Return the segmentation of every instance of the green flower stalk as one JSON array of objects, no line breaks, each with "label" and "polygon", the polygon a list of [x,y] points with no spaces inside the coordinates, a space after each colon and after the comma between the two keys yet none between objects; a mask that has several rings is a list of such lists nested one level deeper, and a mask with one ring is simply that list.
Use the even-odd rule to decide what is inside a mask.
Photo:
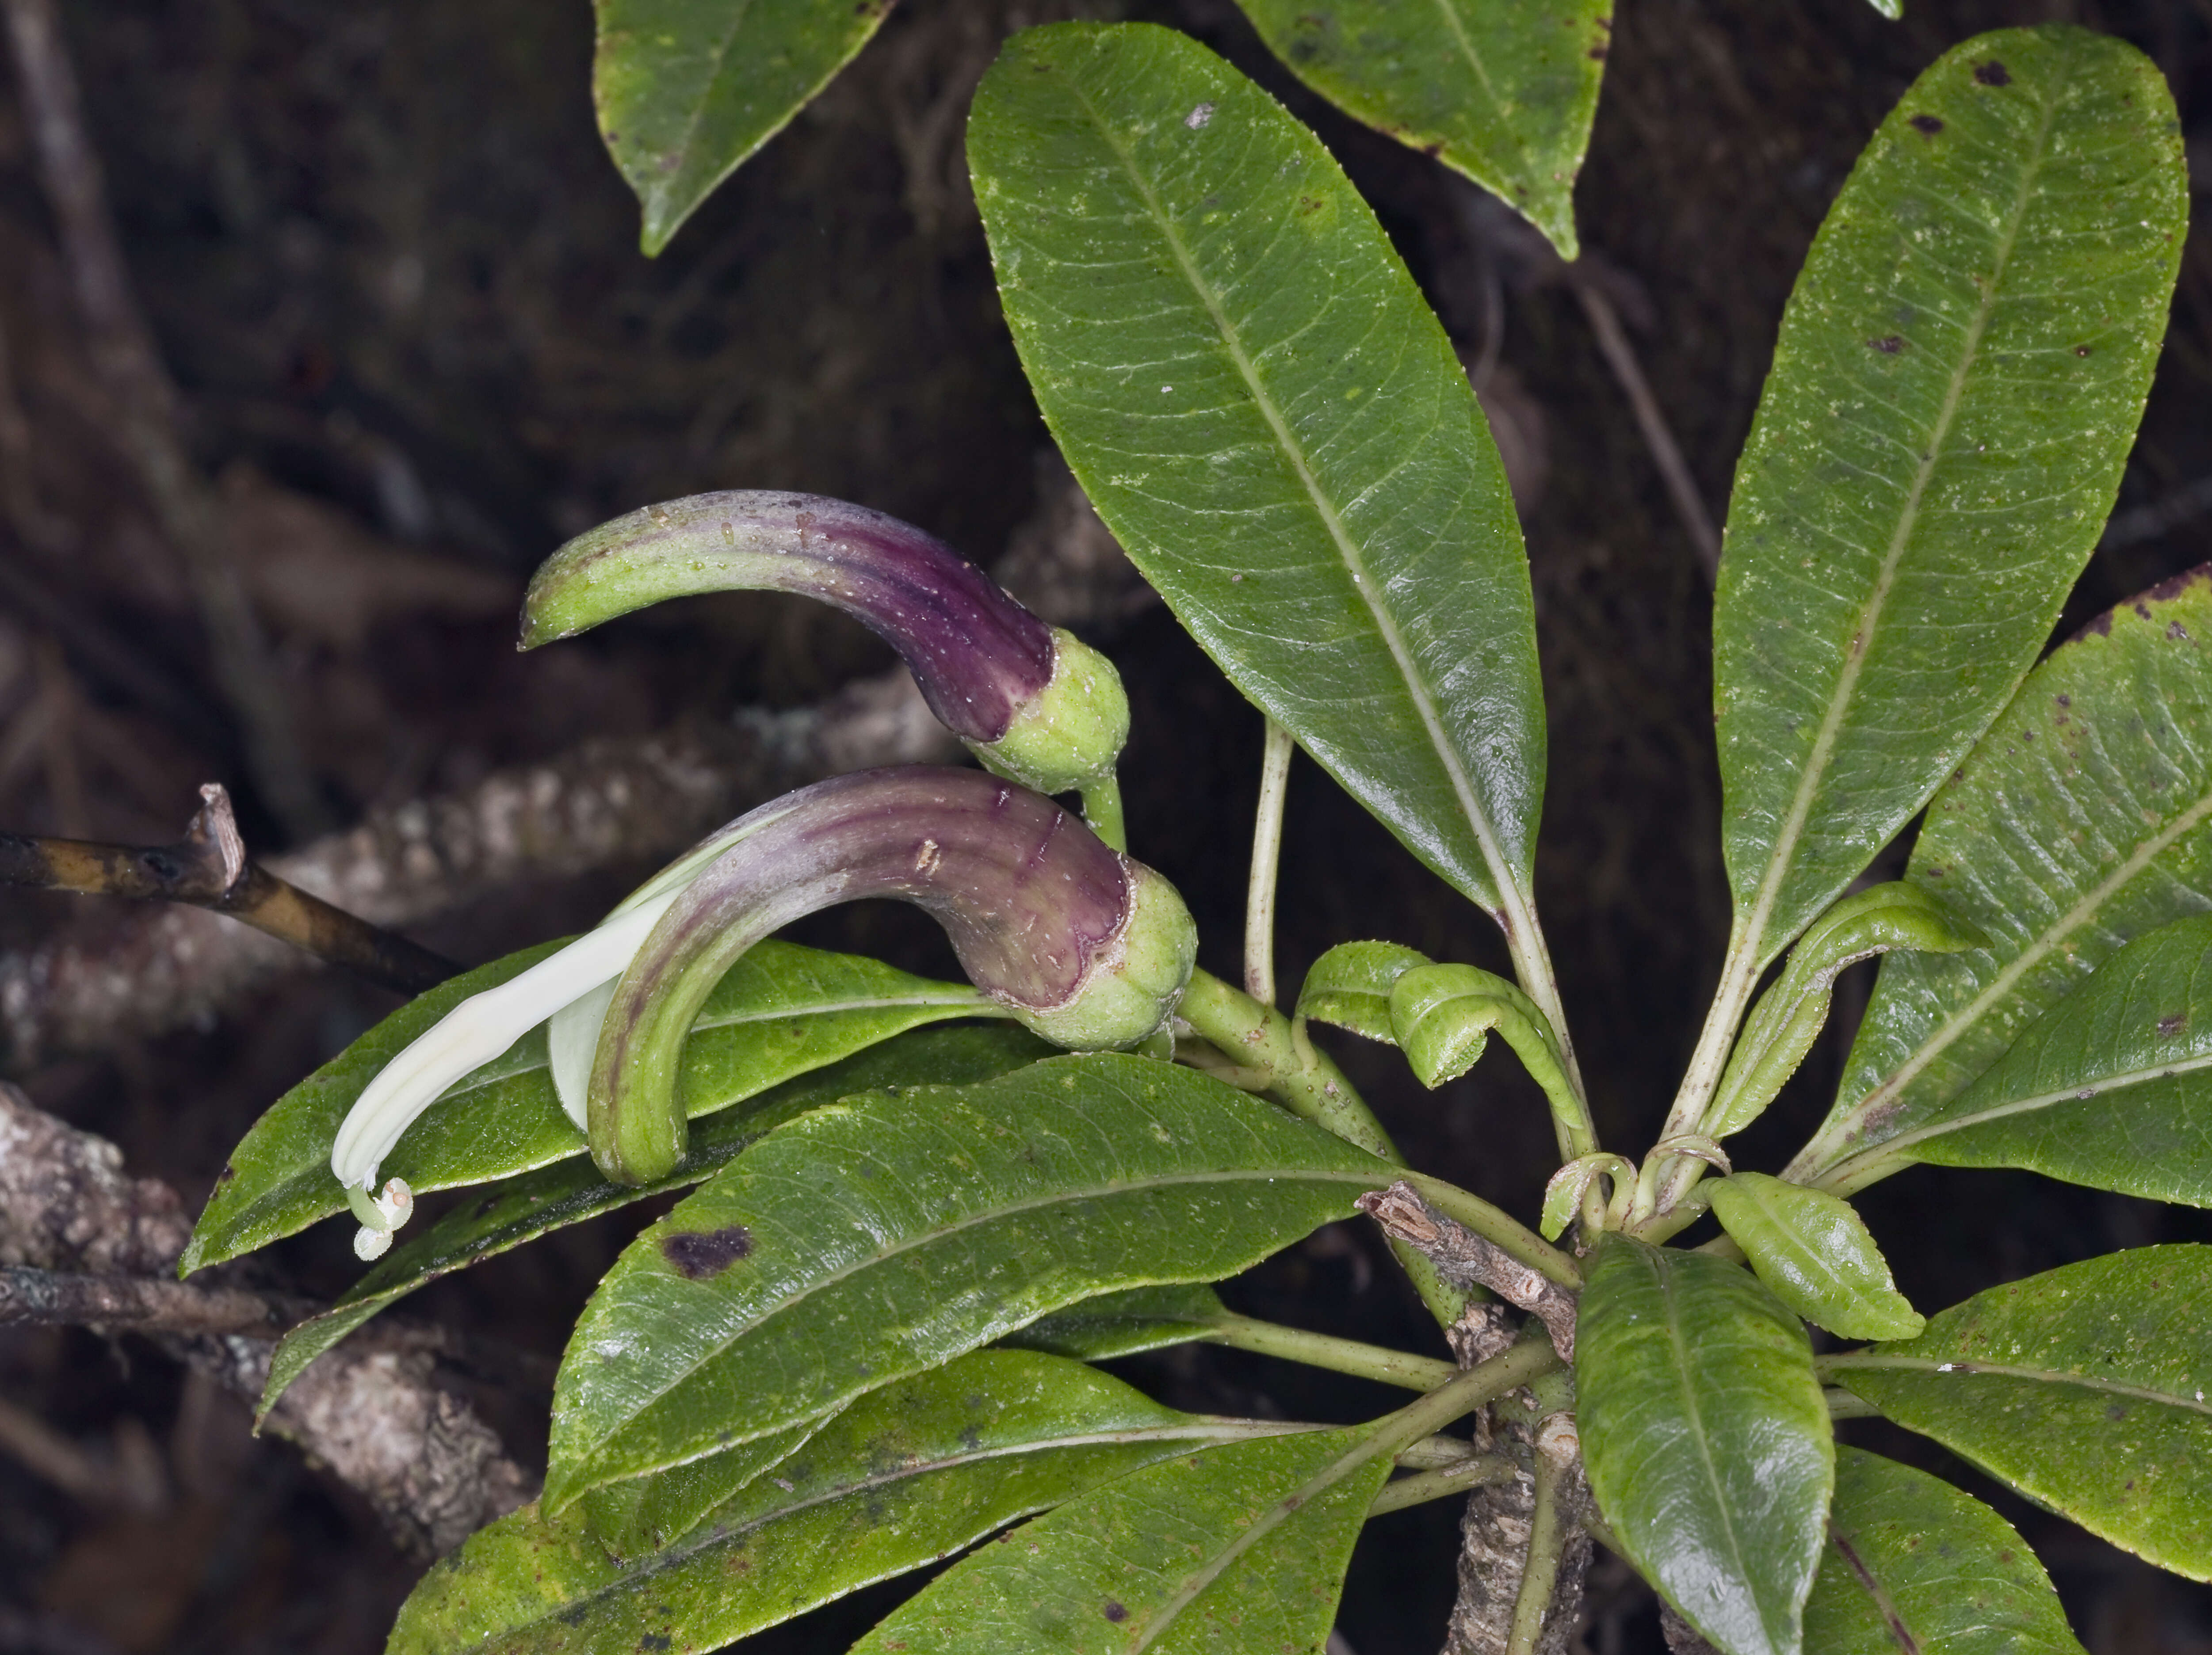
[{"label": "green flower stalk", "polygon": [[870,509],[821,496],[761,491],[723,491],[652,506],[617,518],[566,543],[537,571],[524,603],[521,648],[573,636],[621,615],[677,595],[744,589],[789,591],[829,602],[860,620],[900,652],[933,712],[994,772],[1045,794],[1108,788],[1129,725],[1127,698],[1112,664],[1066,632],[1041,621],[946,545],[912,525]]},{"label": "green flower stalk", "polygon": [[661,917],[616,986],[600,1030],[587,1093],[588,1135],[594,1160],[612,1179],[642,1184],[665,1176],[684,1155],[688,1117],[678,1092],[682,1044],[713,986],[753,943],[799,917],[848,900],[888,897],[915,903],[943,924],[970,980],[1022,1022],[1060,1046],[1080,1051],[1135,1046],[1164,1026],[1189,980],[1197,947],[1194,925],[1177,892],[1161,876],[1115,851],[1045,796],[971,771],[909,766],[857,773],[806,787],[732,825],[739,840],[700,872]]}]

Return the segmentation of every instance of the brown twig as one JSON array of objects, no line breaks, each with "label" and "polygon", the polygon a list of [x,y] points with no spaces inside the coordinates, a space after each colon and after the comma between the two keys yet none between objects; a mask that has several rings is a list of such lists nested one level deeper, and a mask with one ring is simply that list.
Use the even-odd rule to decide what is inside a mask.
[{"label": "brown twig", "polygon": [[47,1270],[25,1265],[0,1266],[0,1325],[27,1323],[188,1334],[254,1334],[274,1338],[319,1306],[311,1300],[272,1296],[235,1288],[210,1288],[173,1281]]},{"label": "brown twig", "polygon": [[121,442],[160,524],[183,564],[210,644],[216,679],[240,724],[247,761],[257,787],[281,821],[302,838],[328,823],[329,814],[312,780],[264,636],[222,541],[220,510],[179,438],[176,395],[137,302],[109,214],[99,163],[87,136],[77,84],[52,0],[3,0],[33,150],[52,209],[91,361],[115,408]]},{"label": "brown twig", "polygon": [[1444,1282],[1465,1291],[1479,1285],[1542,1320],[1555,1350],[1563,1361],[1573,1360],[1576,1302],[1574,1295],[1429,1204],[1410,1185],[1401,1180],[1385,1190],[1361,1195],[1355,1204],[1370,1215],[1387,1235],[1428,1258]]},{"label": "brown twig", "polygon": [[0,834],[0,883],[186,904],[225,915],[392,989],[413,995],[447,979],[460,969],[453,962],[296,888],[247,858],[226,790],[217,783],[202,786],[202,804],[180,841],[165,847],[137,847]]}]

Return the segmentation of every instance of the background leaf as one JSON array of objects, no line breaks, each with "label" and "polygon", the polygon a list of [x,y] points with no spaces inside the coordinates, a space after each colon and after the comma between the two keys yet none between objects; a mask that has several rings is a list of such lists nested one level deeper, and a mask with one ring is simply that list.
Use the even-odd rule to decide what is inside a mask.
[{"label": "background leaf", "polygon": [[641,203],[643,252],[657,255],[699,204],[740,164],[783,127],[871,38],[890,7],[884,0],[596,0],[598,37],[592,83],[601,131],[617,166]]},{"label": "background leaf", "polygon": [[1179,1415],[1093,1368],[1030,1352],[981,1351],[870,1394],[823,1428],[798,1455],[746,1487],[673,1549],[630,1566],[611,1560],[579,1514],[550,1519],[533,1506],[489,1526],[430,1571],[401,1611],[390,1655],[444,1655],[460,1648],[511,1655],[598,1655],[607,1649],[713,1648],[864,1586],[951,1555],[997,1528],[1191,1446],[1298,1428]]},{"label": "background leaf", "polygon": [[278,1343],[258,1409],[264,1413],[311,1361],[391,1304],[428,1282],[570,1224],[580,1222],[661,1191],[697,1183],[783,1121],[852,1094],[895,1084],[957,1084],[986,1079],[1049,1055],[1056,1049],[1015,1024],[1001,1023],[916,1030],[762,1094],[745,1108],[710,1115],[691,1132],[685,1160],[666,1181],[645,1187],[608,1181],[586,1157],[576,1157],[501,1181],[483,1196],[453,1208],[372,1267],[328,1311],[294,1326]]},{"label": "background leaf", "polygon": [[2051,26],[1984,34],[1951,51],[1919,77],[1864,152],[1828,215],[1793,293],[1753,433],[1738,470],[1716,599],[1716,712],[1724,797],[1723,839],[1741,955],[1762,964],[1838,894],[1924,802],[2008,701],[2043,644],[2109,512],[2161,339],[2186,219],[2187,184],[2172,100],[2154,64],[2121,40]]},{"label": "background leaf", "polygon": [[2164,1246],[2110,1254],[1987,1291],[1935,1317],[1920,1338],[1823,1360],[1827,1375],[1901,1425],[1929,1436],[2051,1509],[2162,1567],[2201,1580],[2212,1578],[2212,1246]]},{"label": "background leaf", "polygon": [[1759,1280],[1796,1313],[1847,1339],[1898,1338],[1918,1334],[1926,1322],[1896,1288],[1889,1268],[1857,1212],[1840,1197],[1758,1173],[1744,1173],[1708,1183],[1714,1213],[1727,1232],[1743,1249]]},{"label": "background leaf", "polygon": [[1097,1296],[1042,1318],[1008,1337],[1002,1343],[1088,1361],[1103,1361],[1202,1338],[1227,1311],[1212,1286],[1200,1283],[1143,1287]]},{"label": "background leaf", "polygon": [[579,1321],[557,1379],[546,1500],[555,1510],[595,1483],[665,1466],[818,1415],[878,1385],[1008,1334],[1047,1312],[1124,1286],[1219,1280],[1352,1210],[1355,1196],[1389,1182],[1388,1164],[1256,1099],[1189,1070],[1139,1057],[1109,1054],[1045,1061],[983,1084],[867,1095],[801,1117],[752,1148],[635,1242],[605,1279]]},{"label": "background leaf", "polygon": [[1453,349],[1367,207],[1314,136],[1238,73],[1188,37],[1155,26],[1064,24],[1016,36],[979,89],[969,129],[969,159],[1009,324],[1048,424],[1098,512],[1180,620],[1228,675],[1430,866],[1528,940],[1528,888],[1544,775],[1544,729],[1527,562],[1503,467]]},{"label": "background leaf", "polygon": [[1346,1467],[1365,1431],[1321,1432],[1241,1443],[1158,1464],[1063,1506],[957,1565],[854,1645],[854,1654],[1012,1655],[1142,1650],[1167,1655],[1319,1655],[1329,1634],[1351,1551],[1375,1495],[1390,1474],[1387,1454]]},{"label": "background leaf", "polygon": [[1832,1432],[1804,1329],[1744,1269],[1717,1258],[1657,1248],[1608,1233],[1588,1264],[1577,1325],[1577,1421],[1589,1480],[1601,1513],[1640,1571],[1725,1655],[1796,1655],[1801,1610],[1818,1566],[1832,1478]]},{"label": "background leaf", "polygon": [[1863,1451],[1839,1446],[1830,1541],[1804,1611],[1806,1655],[1896,1655],[1907,1649],[1926,1655],[2084,1655],[2047,1577],[2027,1543],[1997,1513],[1936,1477]]},{"label": "background leaf", "polygon": [[1271,49],[1309,86],[1356,118],[1443,161],[1510,203],[1541,230],[1565,259],[1577,257],[1571,190],[1587,145],[1611,35],[1610,0],[1543,0],[1543,3],[1498,6],[1450,0],[1408,6],[1380,0],[1340,0],[1317,6],[1299,0],[1239,0],[1243,10]]},{"label": "background leaf", "polygon": [[1834,1182],[1856,1186],[1879,1168],[1916,1160],[1951,1166],[2024,1167],[2078,1184],[2154,1198],[2212,1206],[2212,915],[2164,925],[2136,939],[2106,961],[2081,989],[2047,1012],[1974,1085],[1875,1154],[1871,1164],[1847,1162],[1835,1169]]},{"label": "background leaf", "polygon": [[[970,986],[919,978],[873,961],[769,941],[755,947],[723,978],[697,1018],[684,1053],[681,1092],[692,1118],[730,1107],[786,1079],[823,1066],[910,1028],[951,1018],[1005,1015]],[[564,938],[507,956],[431,991],[392,1014],[270,1107],[233,1152],[181,1262],[185,1273],[251,1251],[346,1209],[328,1158],[338,1127],[360,1093],[388,1061],[468,996],[505,981],[562,945]],[[586,1153],[585,1139],[562,1112],[550,1078],[542,1026],[451,1088],[416,1121],[380,1167],[384,1176],[404,1178],[417,1194],[483,1182]]]},{"label": "background leaf", "polygon": [[2094,621],[2036,670],[2014,703],[1934,801],[1914,849],[1908,874],[1990,938],[1990,947],[1946,956],[1896,955],[1885,960],[1828,1123],[1784,1175],[1806,1180],[1844,1156],[1921,1126],[2128,939],[2172,919],[2212,910],[2212,571],[2197,571],[2145,593]]}]

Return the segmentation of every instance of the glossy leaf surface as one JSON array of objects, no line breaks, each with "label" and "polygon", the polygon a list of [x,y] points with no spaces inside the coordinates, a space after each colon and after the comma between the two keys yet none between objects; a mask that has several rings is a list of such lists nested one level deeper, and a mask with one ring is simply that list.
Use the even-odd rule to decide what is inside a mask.
[{"label": "glossy leaf surface", "polygon": [[648,255],[658,253],[699,204],[739,165],[785,125],[868,40],[890,8],[884,0],[596,0],[598,37],[592,84],[602,135],[620,172],[639,198],[643,213],[641,246]]},{"label": "glossy leaf surface", "polygon": [[1390,1014],[1390,993],[1399,978],[1408,971],[1432,964],[1428,956],[1413,949],[1389,942],[1343,943],[1328,949],[1314,962],[1301,987],[1295,1015],[1351,1030],[1369,1039],[1395,1044],[1396,1037]]},{"label": "glossy leaf surface", "polygon": [[429,1572],[404,1609],[390,1646],[393,1655],[443,1655],[460,1648],[522,1655],[597,1655],[605,1650],[711,1649],[857,1589],[953,1554],[997,1528],[1164,1458],[1285,1428],[1200,1420],[1168,1409],[1098,1371],[1042,1355],[986,1350],[871,1393],[824,1428],[798,1455],[750,1484],[671,1550],[629,1566],[611,1561],[578,1513],[551,1519],[533,1506],[492,1525]]},{"label": "glossy leaf surface", "polygon": [[1268,1104],[1192,1070],[1137,1056],[1110,1054],[1049,1060],[978,1085],[865,1095],[801,1117],[756,1145],[634,1242],[603,1282],[579,1321],[556,1382],[547,1502],[556,1509],[595,1483],[663,1467],[819,1415],[864,1391],[1009,1334],[1046,1313],[1120,1288],[1219,1280],[1352,1210],[1356,1196],[1389,1182],[1389,1165]]},{"label": "glossy leaf surface", "polygon": [[1567,260],[1578,254],[1571,196],[1589,138],[1612,30],[1609,0],[1544,0],[1543,3],[1499,7],[1456,0],[1409,6],[1380,0],[1337,0],[1319,7],[1296,0],[1239,0],[1266,42],[1305,83],[1348,112],[1413,148],[1433,155],[1509,203],[1539,227]]},{"label": "glossy leaf surface", "polygon": [[1885,961],[1828,1123],[1788,1174],[1806,1179],[1853,1153],[1922,1127],[2127,940],[2176,918],[2212,911],[2212,572],[2199,571],[2142,594],[2091,623],[2035,670],[2010,708],[1934,801],[1916,845],[1908,875],[1991,939],[1988,948],[1947,956],[1897,955]]},{"label": "glossy leaf surface", "polygon": [[1010,1655],[1158,1652],[1159,1655],[1319,1655],[1331,1631],[1345,1568],[1370,1503],[1389,1474],[1388,1455],[1346,1468],[1364,1432],[1322,1432],[1237,1444],[1160,1463],[1062,1506],[959,1562],[854,1646],[854,1655]]},{"label": "glossy leaf surface", "polygon": [[1754,1005],[1705,1118],[1706,1132],[1717,1139],[1741,1131],[1765,1109],[1806,1057],[1827,1020],[1835,978],[1847,966],[1875,955],[1900,949],[1953,953],[1987,943],[1988,937],[1956,920],[1927,892],[1905,882],[1893,882],[1842,898],[1814,920],[1792,952],[1781,976]]},{"label": "glossy leaf surface", "polygon": [[2164,1246],[2113,1253],[1990,1290],[1935,1317],[1919,1338],[1823,1360],[1828,1376],[1900,1424],[1929,1436],[2042,1504],[2161,1567],[2200,1580],[2212,1577],[2212,1246]]},{"label": "glossy leaf surface", "polygon": [[1213,1324],[1229,1312],[1212,1287],[1201,1283],[1144,1287],[1100,1295],[1049,1314],[1009,1336],[1003,1343],[1086,1361],[1103,1361],[1202,1338]]},{"label": "glossy leaf surface", "polygon": [[1483,906],[1522,926],[1544,774],[1544,730],[1527,563],[1503,467],[1453,349],[1367,207],[1311,132],[1219,58],[1182,34],[1148,25],[1066,24],[1028,31],[1011,42],[978,93],[968,139],[971,167],[1011,330],[1047,422],[1098,512],[1180,620],[1230,677],[1435,870]]},{"label": "glossy leaf surface", "polygon": [[[769,941],[751,950],[718,985],[696,1022],[683,1058],[681,1090],[692,1118],[728,1108],[773,1086],[919,1026],[951,1018],[1003,1015],[970,986],[915,977],[874,961]],[[198,1222],[181,1267],[189,1271],[237,1256],[346,1209],[328,1158],[337,1128],[364,1087],[386,1064],[468,996],[505,981],[562,944],[554,942],[510,955],[434,989],[396,1011],[275,1103],[240,1141]],[[453,1087],[417,1119],[382,1164],[383,1175],[404,1179],[417,1194],[500,1179],[586,1153],[585,1139],[562,1112],[550,1073],[542,1027]]]},{"label": "glossy leaf surface", "polygon": [[619,1562],[635,1562],[667,1549],[694,1532],[708,1517],[833,1422],[834,1414],[768,1434],[663,1471],[593,1488],[577,1506],[593,1537]]},{"label": "glossy leaf surface", "polygon": [[1714,1257],[1659,1249],[1608,1234],[1588,1264],[1577,1326],[1577,1420],[1589,1478],[1601,1513],[1640,1571],[1725,1655],[1795,1655],[1800,1646],[1800,1610],[1818,1566],[1832,1478],[1832,1432],[1804,1328],[1743,1269]]},{"label": "glossy leaf surface", "polygon": [[480,1197],[454,1208],[379,1261],[324,1313],[301,1322],[279,1342],[259,1407],[264,1412],[310,1362],[380,1312],[424,1284],[569,1224],[576,1223],[663,1191],[698,1183],[782,1121],[854,1093],[899,1084],[961,1084],[987,1079],[1053,1054],[1055,1049],[1016,1025],[1000,1023],[915,1031],[763,1093],[744,1107],[707,1117],[691,1134],[686,1159],[666,1181],[642,1188],[609,1181],[587,1158],[576,1157],[504,1180]]},{"label": "glossy leaf surface", "polygon": [[1997,1513],[1936,1477],[1860,1450],[1839,1446],[1830,1539],[1804,1613],[1805,1649],[1814,1655],[2083,1655],[2046,1574],[2031,1549]]},{"label": "glossy leaf surface", "polygon": [[2078,29],[2055,27],[1985,33],[1949,52],[1917,81],[1865,150],[1827,217],[1792,294],[1759,410],[1735,481],[1715,605],[1716,710],[1724,795],[1724,846],[1742,954],[1763,963],[1844,888],[1932,793],[2004,706],[2042,646],[2110,511],[2160,343],[2185,221],[2188,186],[2172,100],[2154,65],[2124,42]]},{"label": "glossy leaf surface", "polygon": [[1715,1215],[1747,1255],[1755,1273],[1778,1299],[1797,1314],[1847,1339],[1907,1338],[1923,1331],[1926,1322],[1896,1288],[1889,1267],[1860,1216],[1848,1203],[1832,1195],[1754,1173],[1742,1173],[1707,1183]]},{"label": "glossy leaf surface", "polygon": [[1863,1163],[1848,1162],[1836,1170],[1837,1182],[1856,1185],[1879,1167],[1913,1159],[1951,1166],[2024,1167],[2065,1180],[2153,1198],[2212,1206],[2212,916],[2200,916],[2152,930],[2109,958],[2083,986],[2044,1015],[1978,1082]]}]

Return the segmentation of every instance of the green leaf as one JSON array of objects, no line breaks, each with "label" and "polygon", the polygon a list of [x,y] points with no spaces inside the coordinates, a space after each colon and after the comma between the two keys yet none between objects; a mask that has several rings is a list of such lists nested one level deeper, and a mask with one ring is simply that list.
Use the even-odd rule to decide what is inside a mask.
[{"label": "green leaf", "polygon": [[1155,26],[1069,24],[1031,30],[1012,39],[979,89],[968,136],[970,166],[1013,339],[1048,423],[1099,513],[1181,621],[1229,676],[1435,871],[1505,921],[1518,946],[1535,946],[1528,893],[1546,742],[1528,567],[1504,470],[1453,349],[1367,207],[1314,136],[1238,73],[1188,37]]},{"label": "green leaf", "polygon": [[710,1515],[829,1426],[838,1416],[833,1414],[776,1432],[660,1472],[600,1485],[584,1494],[579,1506],[593,1537],[618,1562],[635,1563],[669,1548],[696,1531]]},{"label": "green leaf", "polygon": [[1707,1184],[1714,1213],[1726,1231],[1743,1249],[1756,1275],[1783,1303],[1799,1315],[1847,1339],[1881,1339],[1912,1337],[1925,1329],[1925,1320],[1896,1288],[1888,1266],[1858,1213],[1841,1197],[1755,1173],[1741,1173]]},{"label": "green leaf", "polygon": [[1396,1040],[1419,1079],[1431,1089],[1468,1071],[1481,1055],[1492,1030],[1502,1036],[1546,1094],[1555,1120],[1561,1155],[1571,1157],[1590,1152],[1595,1143],[1588,1116],[1568,1077],[1558,1037],[1542,1011],[1512,982],[1471,966],[1446,964],[1418,967],[1400,974],[1391,991],[1390,1010]]},{"label": "green leaf", "polygon": [[2044,1015],[1980,1079],[1910,1131],[1832,1170],[1832,1181],[1856,1188],[1914,1160],[1950,1166],[2022,1167],[2084,1185],[2212,1207],[2212,915],[2172,922],[2134,940],[2100,966],[2084,985]]},{"label": "green leaf", "polygon": [[1778,980],[1756,1003],[1705,1118],[1706,1134],[1717,1139],[1741,1131],[1763,1112],[1809,1052],[1829,1014],[1833,982],[1843,969],[1871,955],[1900,949],[1950,954],[1987,944],[1986,936],[1948,916],[1936,899],[1908,882],[1878,885],[1837,901],[1808,928]]},{"label": "green leaf", "polygon": [[727,176],[784,126],[867,43],[890,8],[885,0],[596,0],[598,33],[592,88],[602,134],[619,171],[639,198],[643,212],[641,246],[648,256],[659,252],[686,219]]},{"label": "green leaf", "polygon": [[2212,1573],[2212,1246],[2161,1246],[2106,1255],[1985,1292],[1936,1316],[1918,1339],[1822,1359],[1826,1375],[1898,1423],[1931,1437],[2039,1502],[2162,1567],[2204,1581]]},{"label": "green leaf", "polygon": [[[753,949],[720,983],[696,1021],[684,1054],[681,1088],[692,1118],[728,1108],[786,1079],[825,1065],[906,1030],[951,1018],[1004,1015],[970,986],[918,978],[871,960],[769,942]],[[514,954],[434,989],[395,1012],[270,1106],[232,1153],[179,1265],[185,1274],[249,1252],[347,1208],[329,1163],[331,1143],[353,1101],[382,1067],[467,997],[502,983],[563,944],[563,939]],[[586,1153],[586,1141],[561,1109],[549,1070],[542,1027],[451,1088],[416,1122],[383,1163],[382,1173],[404,1179],[416,1194],[489,1181]]]},{"label": "green leaf", "polygon": [[1601,1513],[1639,1571],[1724,1655],[1795,1655],[1800,1646],[1800,1611],[1817,1568],[1832,1479],[1832,1434],[1804,1328],[1745,1270],[1717,1258],[1651,1247],[1613,1232],[1604,1236],[1589,1265],[1577,1324],[1577,1422],[1590,1483]]},{"label": "green leaf", "polygon": [[1157,1655],[1320,1655],[1332,1627],[1344,1573],[1370,1506],[1390,1472],[1389,1455],[1359,1456],[1367,1430],[1316,1433],[1237,1444],[1157,1464],[1063,1506],[961,1561],[854,1645],[853,1655],[1003,1655],[1146,1651]]},{"label": "green leaf", "polygon": [[2197,571],[2148,591],[2095,621],[2036,670],[2014,702],[1930,806],[1908,873],[1991,939],[1988,948],[1946,957],[1896,955],[1885,961],[1828,1122],[1784,1174],[1808,1182],[1844,1157],[1921,1128],[2128,940],[2179,918],[2212,910],[2212,572]]},{"label": "green leaf", "polygon": [[1589,139],[1612,27],[1610,0],[1545,0],[1545,3],[1487,6],[1456,0],[1409,6],[1381,0],[1343,0],[1321,8],[1299,0],[1239,0],[1243,10],[1272,50],[1310,87],[1362,121],[1443,161],[1509,203],[1545,233],[1565,259],[1578,256],[1571,197]]},{"label": "green leaf", "polygon": [[749,1485],[669,1551],[629,1566],[610,1559],[579,1513],[550,1519],[534,1505],[489,1526],[430,1571],[401,1611],[390,1655],[443,1655],[464,1648],[499,1655],[597,1655],[610,1649],[711,1649],[878,1581],[952,1555],[996,1528],[1191,1447],[1297,1428],[1182,1416],[1102,1373],[1048,1355],[984,1350],[871,1393],[827,1426],[797,1456]]},{"label": "green leaf", "polygon": [[1839,1446],[1830,1540],[1803,1615],[1807,1655],[2084,1655],[2041,1564],[2019,1535],[1997,1513],[1936,1477],[1863,1451]]},{"label": "green leaf", "polygon": [[1212,1285],[1191,1284],[1144,1287],[1100,1295],[1048,1315],[1009,1336],[1002,1343],[1087,1361],[1104,1361],[1203,1338],[1228,1312]]},{"label": "green leaf", "polygon": [[1011,1333],[1046,1313],[1122,1287],[1219,1280],[1354,1209],[1354,1197],[1395,1176],[1388,1163],[1199,1072],[1125,1054],[1047,1060],[983,1084],[863,1096],[800,1117],[755,1146],[633,1243],[599,1288],[577,1325],[556,1382],[546,1501],[556,1511],[593,1484],[665,1466],[823,1414],[864,1391]]},{"label": "green leaf", "polygon": [[1877,132],[1829,213],[1791,297],[1752,435],[1738,470],[1715,604],[1716,704],[1736,957],[1756,968],[1840,892],[1933,792],[2009,700],[2045,640],[2110,512],[2162,337],[2186,219],[2187,182],[2172,101],[2154,65],[2119,39],[2057,26],[1988,33],[1953,49],[1922,76]]},{"label": "green leaf", "polygon": [[1428,956],[1411,948],[1384,942],[1354,942],[1337,945],[1326,951],[1311,967],[1301,988],[1295,1015],[1346,1028],[1371,1040],[1395,1044],[1396,1037],[1390,1014],[1390,993],[1396,982],[1407,971],[1432,964]]},{"label": "green leaf", "polygon": [[311,1362],[383,1309],[428,1282],[562,1228],[599,1215],[661,1191],[697,1183],[783,1121],[852,1094],[897,1084],[959,1084],[987,1079],[1051,1054],[1056,1049],[1013,1024],[1000,1023],[920,1029],[762,1093],[744,1108],[709,1116],[692,1134],[686,1159],[667,1180],[646,1187],[610,1182],[586,1157],[576,1157],[501,1181],[481,1197],[454,1208],[376,1264],[325,1312],[299,1323],[279,1342],[258,1408],[263,1415]]}]

